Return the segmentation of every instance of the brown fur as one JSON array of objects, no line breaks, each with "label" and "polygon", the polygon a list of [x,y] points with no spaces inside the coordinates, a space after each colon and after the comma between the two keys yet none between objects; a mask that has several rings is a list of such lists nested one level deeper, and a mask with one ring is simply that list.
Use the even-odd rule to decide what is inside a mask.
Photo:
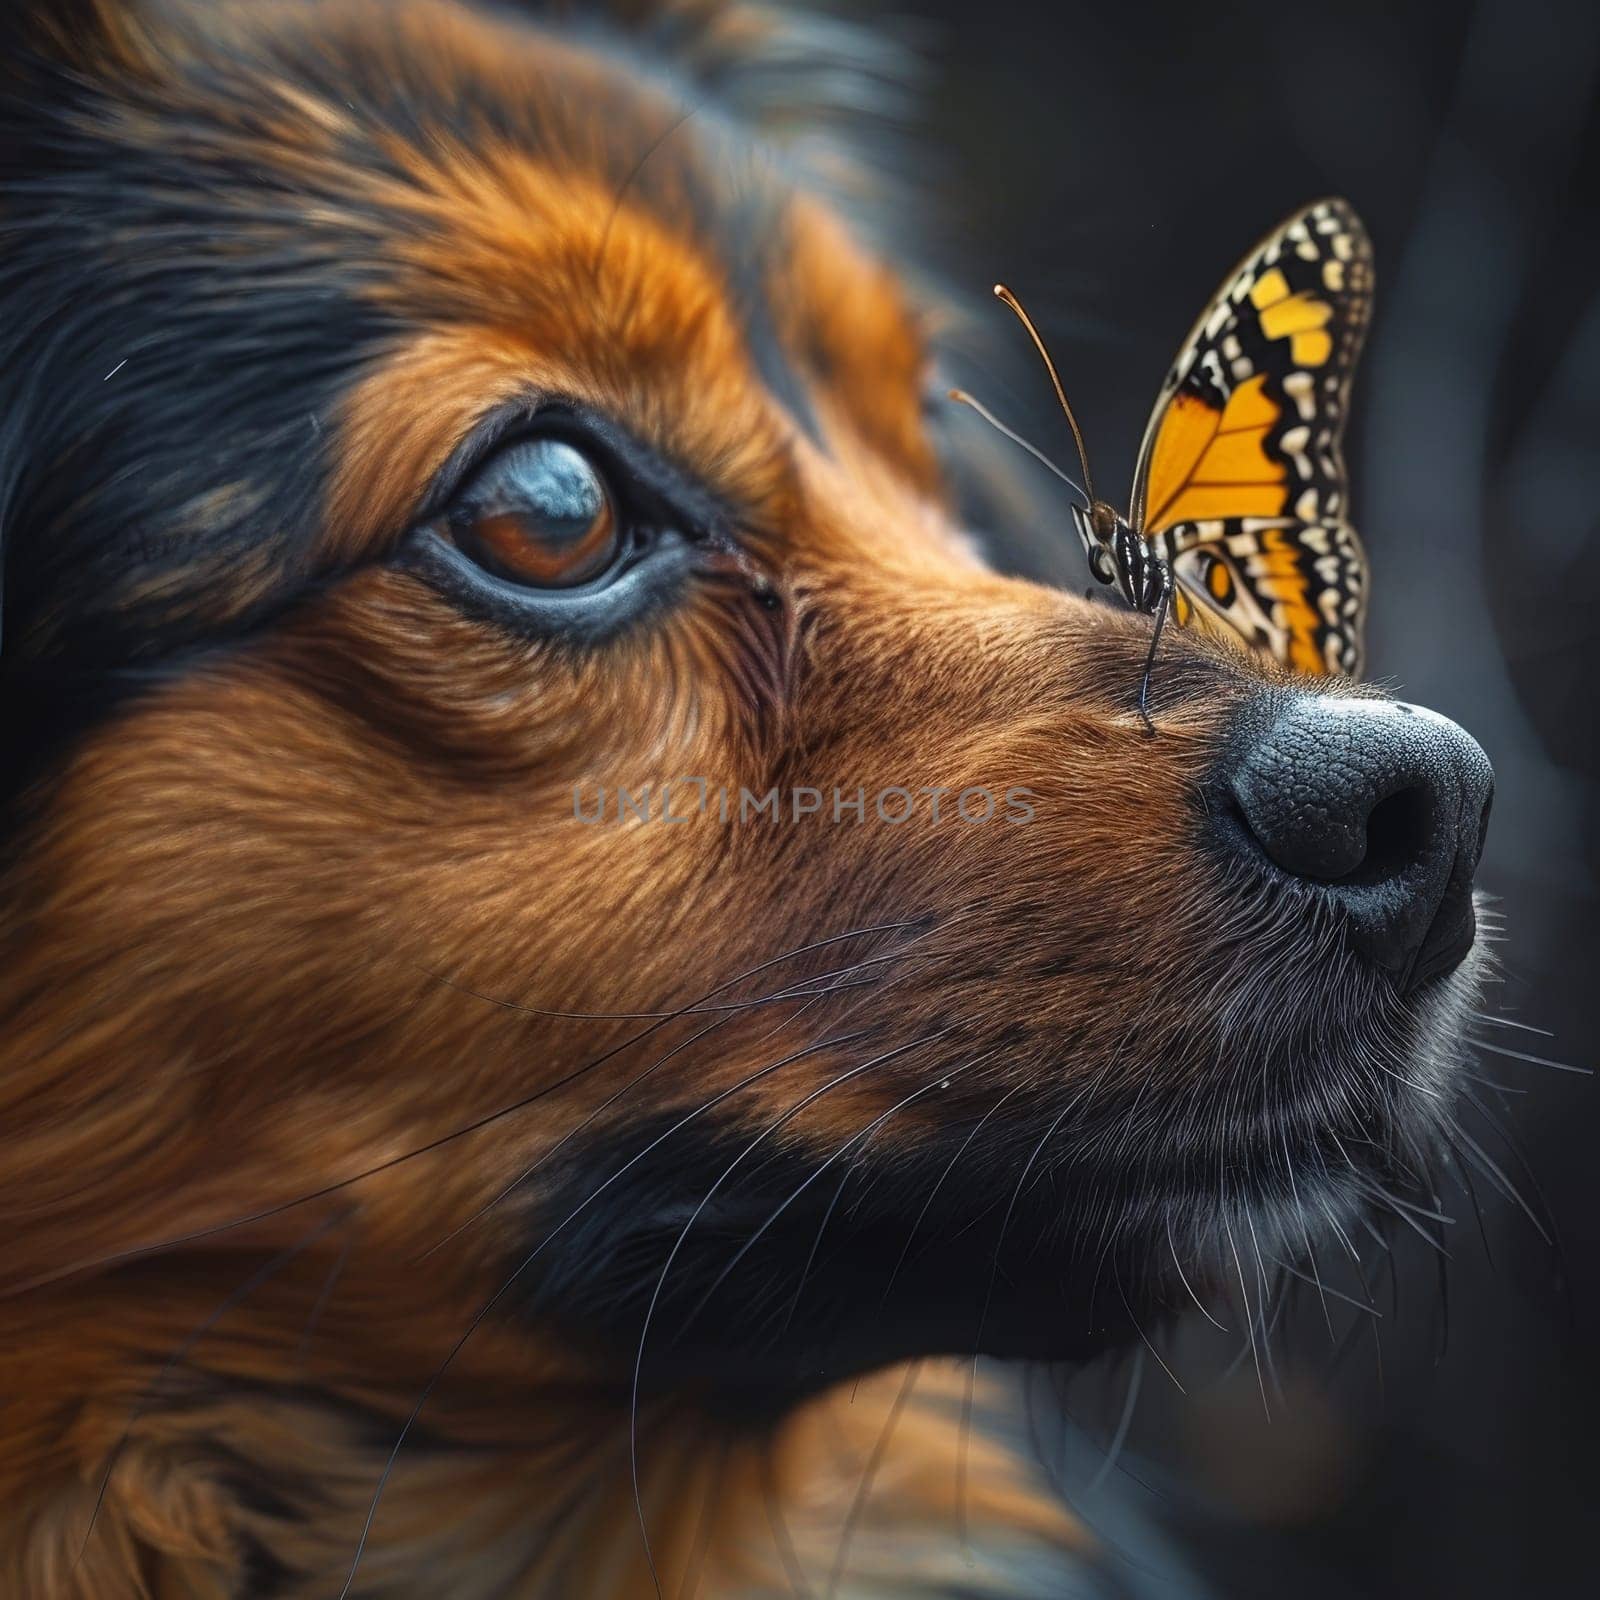
[{"label": "brown fur", "polygon": [[[338,4],[220,10],[208,28],[361,38],[373,56],[539,106],[562,133],[537,153],[493,133],[374,134],[384,165],[340,170],[340,142],[363,111],[285,75],[266,114],[220,130],[281,167],[306,229],[386,216],[361,293],[405,327],[306,438],[333,466],[307,568],[323,585],[240,646],[203,656],[92,728],[44,774],[18,832],[0,910],[0,1093],[7,1157],[0,1175],[0,1345],[10,1351],[0,1462],[0,1585],[6,1593],[83,1598],[336,1594],[397,1427],[529,1244],[521,1230],[553,1167],[490,1206],[529,1167],[625,1126],[636,1104],[681,1117],[782,1055],[813,1051],[728,1097],[730,1125],[750,1137],[860,1058],[818,1038],[862,1015],[885,1061],[784,1124],[783,1147],[820,1161],[923,1083],[988,1058],[875,1133],[871,1159],[892,1164],[1020,1087],[1041,1129],[1069,1087],[1207,1070],[1192,1036],[1205,985],[1183,956],[1217,946],[1230,914],[1194,828],[1194,794],[1234,705],[1264,674],[1182,637],[1164,646],[1160,738],[1149,739],[1133,707],[1144,625],[986,568],[960,528],[923,426],[924,326],[894,274],[809,191],[778,196],[765,289],[820,430],[811,438],[753,358],[726,263],[665,206],[580,160],[592,100],[628,105],[627,149],[660,147],[690,185],[726,154],[670,94],[601,57],[438,0]],[[854,1571],[934,1586],[968,1570],[953,1524],[964,1515],[981,1565],[994,1550],[1083,1551],[1088,1543],[1023,1453],[960,1426],[965,1370],[925,1362],[807,1402],[767,1425],[729,1426],[700,1384],[646,1397],[638,1450],[654,1554],[666,1594],[749,1595],[824,1584],[855,1521]],[[553,1322],[532,1325],[498,1308],[455,1353],[384,1496],[353,1590],[359,1595],[637,1596],[651,1592],[629,1487],[627,1366]],[[439,471],[495,403],[531,393],[588,402],[737,508],[739,536],[670,612],[600,649],[575,654],[506,639],[385,560]],[[573,783],[636,787],[688,774],[755,792],[800,783],[1026,786],[1039,797],[1033,825],[777,826],[581,826],[570,820]],[[736,991],[745,998],[860,961],[885,962],[883,988],[727,1016],[706,1037],[678,1024],[631,1048],[647,1022],[810,940],[922,918],[914,946],[886,934],[791,961]],[[121,588],[116,605],[217,622],[260,605],[284,569],[267,551],[255,563],[203,558]],[[90,56],[179,100],[193,42],[110,6]],[[725,49],[750,16],[710,7],[697,38]],[[130,96],[125,138],[162,141],[160,118]],[[192,515],[222,517],[253,485],[225,480]],[[677,1052],[638,1089],[619,1094],[670,1043]],[[1047,981],[1041,951],[1062,953],[1071,982]],[[6,647],[48,655],[46,627]]]}]

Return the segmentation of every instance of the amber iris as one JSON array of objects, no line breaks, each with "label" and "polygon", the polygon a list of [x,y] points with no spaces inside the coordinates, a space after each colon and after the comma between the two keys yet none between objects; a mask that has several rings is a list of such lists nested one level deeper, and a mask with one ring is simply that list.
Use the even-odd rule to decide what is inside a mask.
[{"label": "amber iris", "polygon": [[450,527],[458,547],[489,572],[508,581],[535,588],[569,588],[601,576],[616,557],[620,536],[613,498],[597,468],[579,448],[560,439],[534,438],[517,441],[498,452],[473,478],[450,512]]}]

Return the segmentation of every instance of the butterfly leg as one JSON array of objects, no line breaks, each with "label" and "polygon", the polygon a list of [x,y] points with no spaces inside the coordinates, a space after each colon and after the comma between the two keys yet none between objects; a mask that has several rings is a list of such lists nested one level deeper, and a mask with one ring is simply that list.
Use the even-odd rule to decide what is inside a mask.
[{"label": "butterfly leg", "polygon": [[1154,737],[1155,729],[1148,711],[1148,691],[1151,674],[1165,623],[1170,609],[1173,586],[1173,579],[1170,565],[1166,561],[1152,562],[1153,570],[1150,575],[1155,581],[1157,592],[1152,612],[1154,620],[1152,638],[1145,662],[1139,693],[1139,712],[1149,735]]}]

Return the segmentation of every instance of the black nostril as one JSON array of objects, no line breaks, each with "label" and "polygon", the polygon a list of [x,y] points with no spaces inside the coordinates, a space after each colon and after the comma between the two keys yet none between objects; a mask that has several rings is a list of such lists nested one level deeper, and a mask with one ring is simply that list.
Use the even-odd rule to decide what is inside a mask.
[{"label": "black nostril", "polygon": [[1283,873],[1319,886],[1326,898],[1345,912],[1358,949],[1408,982],[1453,966],[1464,956],[1475,934],[1470,883],[1481,852],[1492,793],[1492,773],[1482,751],[1462,729],[1435,714],[1387,701],[1302,696],[1263,700],[1244,717],[1221,773],[1246,846],[1261,852]]},{"label": "black nostril", "polygon": [[1337,881],[1350,884],[1375,884],[1402,874],[1426,853],[1433,828],[1433,796],[1424,785],[1411,785],[1378,800],[1367,817],[1365,828],[1366,849],[1356,867]]}]

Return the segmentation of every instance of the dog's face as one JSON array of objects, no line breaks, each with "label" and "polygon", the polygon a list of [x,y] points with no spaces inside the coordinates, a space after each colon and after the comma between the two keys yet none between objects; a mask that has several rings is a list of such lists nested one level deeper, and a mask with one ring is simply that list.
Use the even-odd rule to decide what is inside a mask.
[{"label": "dog's face", "polygon": [[[1371,957],[1338,895],[1259,850],[1238,818],[1237,776],[1321,691],[1170,631],[1152,676],[1153,737],[1135,711],[1149,623],[989,569],[963,526],[930,412],[930,320],[892,267],[691,89],[510,12],[331,3],[83,11],[70,49],[41,21],[12,73],[4,282],[8,728],[30,782],[15,798],[4,992],[8,1077],[22,1087],[8,1180],[13,1282],[231,1239],[284,1247],[337,1216],[401,1288],[527,1330],[556,1328],[607,1371],[627,1367],[649,1306],[664,1370],[801,1382],[920,1350],[1075,1351],[1207,1278],[1233,1232],[1283,1252],[1422,1162],[1473,979],[1463,943],[1418,969],[1427,926],[1476,863],[1478,816],[1441,869],[1409,833],[1365,885],[1421,920],[1402,978]],[[1339,700],[1358,744],[1374,701]]]}]

